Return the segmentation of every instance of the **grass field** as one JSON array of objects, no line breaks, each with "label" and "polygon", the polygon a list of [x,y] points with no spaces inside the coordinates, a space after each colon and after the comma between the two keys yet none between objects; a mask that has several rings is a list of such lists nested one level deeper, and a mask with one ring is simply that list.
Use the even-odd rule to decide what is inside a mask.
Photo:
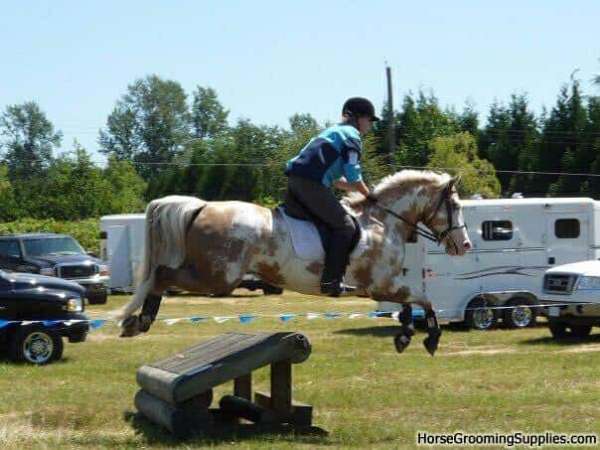
[{"label": "grass field", "polygon": [[[0,443],[3,449],[45,448],[198,448],[210,445],[219,448],[414,448],[416,431],[522,432],[600,432],[600,335],[594,335],[584,342],[556,344],[545,327],[517,331],[465,332],[444,328],[440,349],[432,359],[421,344],[425,333],[419,332],[404,355],[396,354],[392,340],[397,328],[390,319],[295,320],[285,323],[265,317],[246,326],[236,322],[164,325],[156,323],[149,334],[131,339],[118,339],[116,325],[108,324],[90,334],[86,343],[66,345],[64,360],[42,368],[0,361]],[[140,365],[160,359],[198,342],[226,331],[300,331],[309,337],[314,348],[310,359],[294,367],[295,399],[314,405],[314,424],[328,431],[327,436],[232,434],[210,439],[199,436],[181,443],[134,415],[135,371]],[[363,299],[325,299],[288,294],[278,297],[262,297],[240,291],[236,297],[216,299],[183,296],[166,299],[161,316],[220,315],[247,313],[271,314],[280,312],[371,311],[375,304]],[[126,301],[126,297],[112,296],[106,306],[88,308],[89,315],[98,316]],[[255,386],[266,390],[268,370],[262,369],[255,378]],[[216,399],[232,386],[226,385],[215,394]]]}]

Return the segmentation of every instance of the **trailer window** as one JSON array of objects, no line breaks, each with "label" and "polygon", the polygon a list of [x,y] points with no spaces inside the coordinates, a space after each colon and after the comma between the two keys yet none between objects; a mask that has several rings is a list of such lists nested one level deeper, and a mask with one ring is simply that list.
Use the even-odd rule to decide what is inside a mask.
[{"label": "trailer window", "polygon": [[511,221],[502,220],[500,221],[484,221],[482,224],[482,238],[487,241],[500,240],[508,240],[512,239],[513,235],[513,226]]},{"label": "trailer window", "polygon": [[580,234],[580,223],[578,219],[559,219],[555,221],[555,236],[558,238],[569,238],[571,239],[578,238]]}]

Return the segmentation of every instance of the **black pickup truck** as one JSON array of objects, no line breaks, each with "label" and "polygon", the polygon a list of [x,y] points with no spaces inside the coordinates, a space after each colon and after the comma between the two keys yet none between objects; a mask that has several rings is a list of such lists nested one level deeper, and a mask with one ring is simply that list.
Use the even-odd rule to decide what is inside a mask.
[{"label": "black pickup truck", "polygon": [[0,348],[7,350],[11,359],[15,361],[23,361],[35,364],[46,364],[61,358],[63,350],[63,337],[68,338],[69,342],[83,342],[86,338],[89,328],[88,318],[83,314],[85,289],[77,283],[58,278],[31,274],[12,273],[0,270]]},{"label": "black pickup truck", "polygon": [[107,286],[109,278],[109,268],[103,261],[87,253],[73,237],[67,235],[51,233],[28,233],[24,234],[4,235],[0,236],[0,269],[12,272],[25,272],[57,277],[72,280],[85,287],[85,296],[90,304],[96,304],[107,303]]}]

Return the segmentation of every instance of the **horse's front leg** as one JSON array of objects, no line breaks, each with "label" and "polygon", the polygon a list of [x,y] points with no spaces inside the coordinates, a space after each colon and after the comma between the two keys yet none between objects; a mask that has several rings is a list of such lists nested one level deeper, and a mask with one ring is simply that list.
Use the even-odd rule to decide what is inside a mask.
[{"label": "horse's front leg", "polygon": [[397,352],[401,353],[407,348],[411,341],[412,336],[415,334],[415,331],[412,313],[412,306],[408,303],[402,303],[402,311],[398,314],[398,319],[401,324],[401,333],[394,338],[394,342]]},{"label": "horse's front leg", "polygon": [[431,303],[426,300],[414,301],[423,308],[425,312],[425,317],[428,335],[424,340],[423,343],[428,352],[433,357],[438,347],[440,338],[442,333],[434,310]]}]

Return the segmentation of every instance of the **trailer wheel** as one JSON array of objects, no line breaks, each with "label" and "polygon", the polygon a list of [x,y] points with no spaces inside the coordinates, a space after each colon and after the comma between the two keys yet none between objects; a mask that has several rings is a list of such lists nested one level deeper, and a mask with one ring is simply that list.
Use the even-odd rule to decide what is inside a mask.
[{"label": "trailer wheel", "polygon": [[497,313],[495,309],[490,308],[490,303],[483,297],[477,297],[471,300],[467,306],[465,314],[465,324],[470,328],[478,330],[488,330],[492,328],[496,325],[498,318]]},{"label": "trailer wheel", "polygon": [[26,362],[38,365],[44,365],[61,358],[63,351],[63,342],[61,336],[55,331],[39,326],[26,326],[17,330],[10,343],[9,352],[12,360],[18,362]]},{"label": "trailer wheel", "polygon": [[537,317],[537,313],[536,309],[531,307],[532,301],[524,297],[512,297],[506,304],[506,306],[511,306],[511,308],[504,309],[503,320],[504,325],[508,328],[514,328],[518,329],[522,328],[531,327],[536,324]]}]

